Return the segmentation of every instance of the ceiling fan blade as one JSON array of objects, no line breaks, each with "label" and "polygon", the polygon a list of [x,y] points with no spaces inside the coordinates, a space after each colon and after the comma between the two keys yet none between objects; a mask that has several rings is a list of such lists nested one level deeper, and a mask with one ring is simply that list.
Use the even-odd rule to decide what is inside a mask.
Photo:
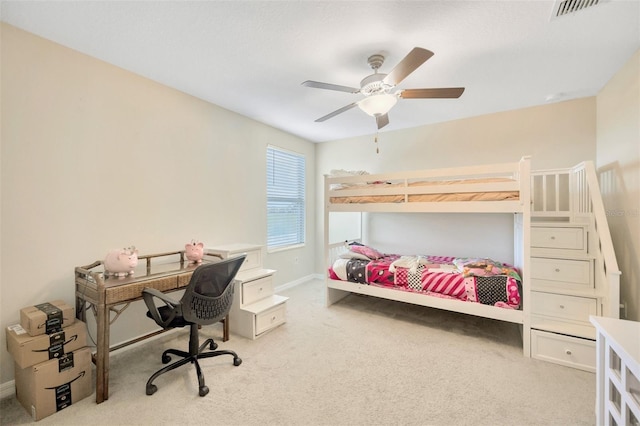
[{"label": "ceiling fan blade", "polygon": [[315,122],[322,122],[326,120],[344,112],[356,106],[358,104],[354,102],[354,103],[348,105],[330,113],[322,117],[315,120]]},{"label": "ceiling fan blade", "polygon": [[377,115],[375,116],[377,125],[377,128],[380,129],[389,124],[389,119],[388,114],[383,114],[381,115]]},{"label": "ceiling fan blade", "polygon": [[346,92],[351,93],[358,93],[361,89],[356,88],[339,85],[325,83],[314,81],[306,80],[308,81],[303,82],[302,85],[308,87],[324,89],[331,90]]},{"label": "ceiling fan blade", "polygon": [[404,99],[425,98],[458,98],[461,96],[465,89],[464,87],[459,87],[455,88],[434,88],[412,89],[406,89],[399,92],[399,97]]},{"label": "ceiling fan blade", "polygon": [[428,50],[416,46],[407,56],[404,57],[384,79],[383,82],[390,85],[395,86],[397,85],[433,55],[435,54]]}]

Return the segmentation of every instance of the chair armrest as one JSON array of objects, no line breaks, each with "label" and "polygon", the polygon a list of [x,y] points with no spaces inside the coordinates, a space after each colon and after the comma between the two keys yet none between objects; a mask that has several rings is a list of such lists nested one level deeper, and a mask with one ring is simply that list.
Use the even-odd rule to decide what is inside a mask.
[{"label": "chair armrest", "polygon": [[[159,325],[165,329],[173,320],[175,316],[175,310],[176,306],[180,305],[180,302],[153,288],[144,288],[142,293],[143,299],[152,318]],[[155,303],[154,298],[158,298],[168,307],[172,308],[172,315],[165,320],[163,320]]]}]

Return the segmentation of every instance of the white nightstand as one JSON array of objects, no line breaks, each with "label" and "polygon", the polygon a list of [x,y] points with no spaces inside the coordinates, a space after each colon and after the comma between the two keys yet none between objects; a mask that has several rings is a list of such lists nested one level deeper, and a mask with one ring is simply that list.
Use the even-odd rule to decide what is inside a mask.
[{"label": "white nightstand", "polygon": [[640,322],[601,317],[591,316],[590,320],[597,330],[596,415],[596,424],[601,425],[632,426],[640,424]]},{"label": "white nightstand", "polygon": [[233,305],[230,312],[229,321],[230,328],[232,332],[251,339],[256,339],[269,331],[286,322],[286,305],[287,297],[274,294],[273,277],[275,270],[263,268],[263,247],[259,245],[245,244],[232,244],[220,246],[208,247],[204,251],[220,256],[225,259],[246,253],[247,257],[236,277]]}]

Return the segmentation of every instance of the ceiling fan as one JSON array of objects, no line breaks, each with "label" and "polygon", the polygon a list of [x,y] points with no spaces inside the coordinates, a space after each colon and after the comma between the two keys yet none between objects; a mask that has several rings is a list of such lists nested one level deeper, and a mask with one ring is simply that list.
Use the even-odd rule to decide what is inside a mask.
[{"label": "ceiling fan", "polygon": [[315,122],[322,122],[357,106],[371,116],[375,117],[378,130],[389,124],[388,112],[396,103],[398,98],[409,99],[440,98],[459,98],[464,91],[465,87],[405,89],[390,93],[393,89],[434,54],[430,51],[416,46],[411,52],[398,63],[389,74],[378,73],[378,69],[383,65],[385,59],[383,55],[375,54],[368,58],[368,64],[375,71],[360,82],[360,88],[356,88],[307,80],[301,84],[308,87],[347,92],[354,94],[363,94],[364,98],[341,108],[315,120]]}]

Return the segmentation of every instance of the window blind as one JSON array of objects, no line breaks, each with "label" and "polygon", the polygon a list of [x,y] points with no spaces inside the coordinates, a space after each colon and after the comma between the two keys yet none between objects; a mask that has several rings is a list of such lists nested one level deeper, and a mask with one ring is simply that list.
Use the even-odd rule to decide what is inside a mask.
[{"label": "window blind", "polygon": [[267,146],[267,249],[280,249],[305,243],[305,156],[271,146]]}]

